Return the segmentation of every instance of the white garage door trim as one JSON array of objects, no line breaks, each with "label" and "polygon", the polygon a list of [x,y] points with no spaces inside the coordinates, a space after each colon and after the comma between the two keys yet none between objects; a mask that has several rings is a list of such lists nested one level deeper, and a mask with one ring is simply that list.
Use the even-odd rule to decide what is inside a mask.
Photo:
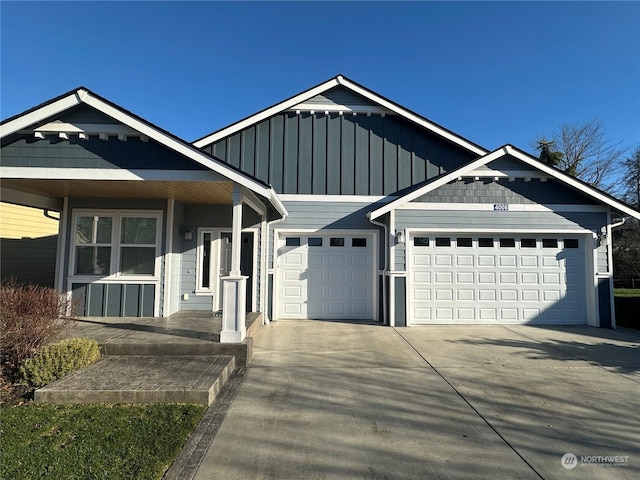
[{"label": "white garage door trim", "polygon": [[[459,298],[448,299],[446,289],[436,292],[435,279],[425,278],[426,285],[431,288],[430,292],[416,290],[415,294],[422,293],[430,300],[424,304],[430,306],[430,310],[421,321],[416,321],[414,308],[419,308],[420,300],[414,298],[415,280],[414,275],[426,270],[414,266],[414,254],[420,247],[415,247],[413,238],[422,236],[430,237],[432,241],[437,237],[448,237],[452,239],[451,247],[435,247],[432,243],[428,250],[434,255],[438,248],[442,248],[442,253],[452,253],[452,258],[456,259],[457,251],[454,240],[458,237],[474,237],[473,246],[468,252],[478,254],[477,237],[494,237],[497,243],[500,238],[537,238],[538,244],[532,251],[539,255],[543,255],[540,243],[542,238],[554,238],[560,240],[559,246],[563,238],[577,238],[579,242],[579,247],[576,254],[581,262],[582,271],[575,272],[584,279],[572,294],[579,296],[576,305],[580,310],[577,315],[585,317],[579,324],[597,325],[597,315],[594,290],[595,280],[589,281],[594,278],[594,262],[595,250],[593,246],[593,232],[584,230],[573,230],[561,232],[555,231],[552,236],[549,231],[526,229],[462,229],[454,231],[447,229],[406,229],[406,267],[407,273],[406,304],[407,325],[430,324],[510,324],[527,323],[527,314],[524,307],[518,307],[524,301],[521,297],[525,290],[520,283],[521,279],[517,280],[518,284],[517,313],[507,311],[508,307],[498,308],[499,299],[491,300],[490,291],[483,292],[487,294],[487,303],[484,307],[496,306],[497,318],[480,319],[483,306],[480,297],[481,287],[477,286],[478,279],[468,280],[475,284],[468,288],[475,291],[472,294],[468,292],[468,301],[466,306]],[[440,318],[435,318],[435,307],[443,307],[443,314],[450,307],[454,307],[458,310],[450,310],[452,319]],[[494,290],[499,295],[510,293],[507,289],[494,284]],[[466,267],[479,275],[479,267],[475,263],[479,260],[474,257],[474,266]],[[547,291],[543,288],[538,287],[540,296],[553,295],[552,291]],[[444,266],[440,269],[446,273],[446,271],[456,272],[455,265],[450,267]],[[543,313],[536,323],[550,323],[550,318],[545,320]],[[451,290],[454,296],[458,297],[458,290],[452,285]],[[523,275],[527,268],[513,268],[518,270],[519,275]],[[442,293],[441,299],[431,298],[437,293]],[[428,271],[438,271],[440,267],[429,267]],[[559,272],[560,264],[549,269]],[[494,267],[494,273],[499,273],[501,267]],[[513,253],[526,252],[517,248]],[[578,323],[576,319],[571,320],[565,323]],[[521,258],[516,254],[517,259],[519,267]],[[486,314],[492,313],[487,307]],[[465,268],[461,267],[459,271],[463,272]],[[492,249],[497,253],[499,249]],[[516,241],[517,247],[521,245]],[[467,319],[462,318],[467,314]],[[465,306],[466,310],[462,311]]]},{"label": "white garage door trim", "polygon": [[[378,271],[377,267],[378,261],[378,232],[374,230],[322,230],[300,229],[274,229],[274,280],[273,311],[274,319],[309,318],[332,320],[345,319],[378,321]],[[366,295],[370,296],[370,301],[366,308],[366,313],[355,313],[351,315],[328,314],[324,315],[308,315],[305,310],[301,316],[283,313],[284,299],[284,290],[286,268],[283,264],[284,260],[280,250],[285,247],[286,237],[302,237],[303,252],[308,253],[308,248],[304,250],[305,240],[309,237],[321,237],[327,240],[322,243],[322,248],[328,248],[330,238],[335,237],[348,239],[365,237],[367,244],[363,252],[367,253],[370,272],[367,276]],[[349,244],[347,248],[356,248]]]}]

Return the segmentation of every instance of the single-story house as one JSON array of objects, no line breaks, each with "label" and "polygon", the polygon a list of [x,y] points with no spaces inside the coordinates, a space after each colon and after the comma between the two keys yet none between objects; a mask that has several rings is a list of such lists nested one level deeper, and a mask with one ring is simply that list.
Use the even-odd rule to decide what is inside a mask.
[{"label": "single-story house", "polygon": [[509,145],[490,151],[340,75],[191,143],[185,141],[82,87],[1,122],[1,201],[60,211],[60,221],[55,286],[80,300],[79,316],[168,316],[179,311],[213,311],[223,315],[222,342],[243,340],[246,311],[261,311],[266,319],[372,320],[395,326],[430,324],[535,324],[615,326],[612,287],[611,229],[626,217],[640,217],[637,210]]}]

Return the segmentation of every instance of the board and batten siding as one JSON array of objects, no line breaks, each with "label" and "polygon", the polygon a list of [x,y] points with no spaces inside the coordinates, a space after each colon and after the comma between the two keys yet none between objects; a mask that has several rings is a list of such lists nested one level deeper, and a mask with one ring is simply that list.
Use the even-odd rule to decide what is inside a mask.
[{"label": "board and batten siding", "polygon": [[412,124],[396,115],[360,114],[325,112],[293,111],[278,114],[203,148],[205,152],[271,185],[278,193],[293,194],[389,195],[463,165],[474,159],[476,155]]},{"label": "board and batten siding", "polygon": [[[471,230],[475,228],[487,232],[493,229],[507,229],[535,231],[537,229],[548,231],[552,230],[559,235],[564,231],[580,229],[586,229],[598,234],[602,226],[607,224],[607,216],[605,212],[588,213],[584,212],[552,212],[484,211],[437,210],[416,210],[400,209],[395,212],[396,228],[418,230],[422,227],[426,230],[437,228],[445,230],[450,229],[454,233],[461,228]],[[395,270],[406,271],[406,254],[405,243],[400,243],[395,246],[393,264]],[[606,273],[608,270],[606,244],[597,248],[597,258],[596,273]]]},{"label": "board and batten siding", "polygon": [[2,280],[13,277],[19,282],[36,284],[53,288],[54,281],[59,221],[55,217],[59,217],[59,212],[50,212],[51,217],[47,217],[44,210],[5,203],[0,204],[0,261]]}]

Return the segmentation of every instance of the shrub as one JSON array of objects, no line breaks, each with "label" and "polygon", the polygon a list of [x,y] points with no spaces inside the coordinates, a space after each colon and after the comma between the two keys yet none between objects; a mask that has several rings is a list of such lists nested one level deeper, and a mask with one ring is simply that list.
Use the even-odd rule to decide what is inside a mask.
[{"label": "shrub", "polygon": [[29,284],[20,284],[14,279],[10,279],[0,285],[0,343],[2,351],[2,363],[12,369],[16,368],[23,360],[34,354],[36,350],[61,332],[70,323],[60,319],[73,307],[73,302],[63,293],[50,288]]},{"label": "shrub", "polygon": [[99,345],[94,339],[78,338],[70,338],[41,348],[35,356],[25,360],[19,370],[22,380],[29,385],[36,387],[41,387],[76,370],[83,368],[97,361],[100,357]]}]

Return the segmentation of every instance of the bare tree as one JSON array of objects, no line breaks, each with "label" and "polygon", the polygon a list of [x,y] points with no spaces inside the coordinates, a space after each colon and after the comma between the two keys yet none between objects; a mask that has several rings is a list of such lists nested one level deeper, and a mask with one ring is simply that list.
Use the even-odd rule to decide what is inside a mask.
[{"label": "bare tree", "polygon": [[622,162],[624,191],[624,200],[628,203],[640,209],[640,145],[638,145],[630,156]]},{"label": "bare tree", "polygon": [[563,124],[551,135],[549,141],[544,137],[536,142],[541,153],[541,159],[549,163],[549,158],[556,162],[555,166],[565,172],[578,178],[595,187],[613,194],[619,193],[622,187],[619,176],[621,159],[626,150],[620,147],[620,142],[615,143],[605,138],[605,131],[601,121],[594,118],[583,123]]}]

